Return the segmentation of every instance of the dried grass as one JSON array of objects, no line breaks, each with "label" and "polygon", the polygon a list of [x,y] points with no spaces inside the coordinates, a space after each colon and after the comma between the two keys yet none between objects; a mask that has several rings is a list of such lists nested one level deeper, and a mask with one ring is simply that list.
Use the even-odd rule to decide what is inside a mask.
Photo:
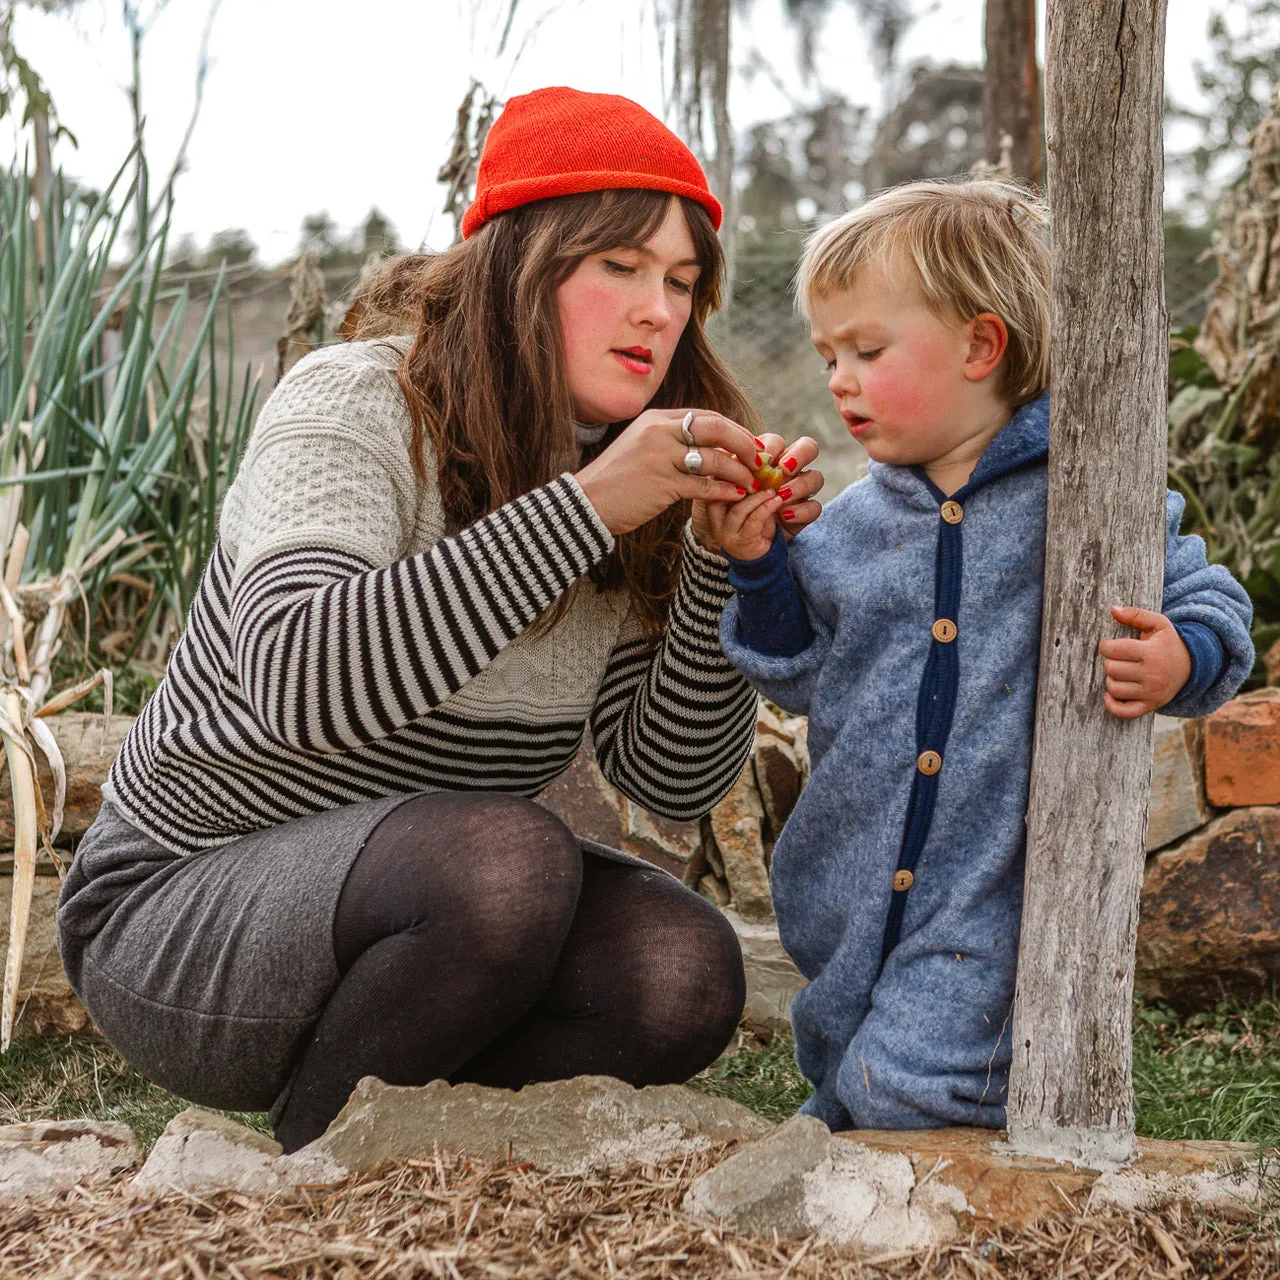
[{"label": "dried grass", "polygon": [[238,1280],[380,1280],[434,1277],[451,1280],[523,1280],[708,1279],[715,1277],[826,1280],[878,1277],[906,1280],[982,1280],[995,1276],[1099,1280],[1205,1276],[1268,1280],[1280,1275],[1276,1223],[1229,1224],[1178,1210],[1157,1216],[1064,1216],[1037,1228],[864,1263],[850,1249],[806,1241],[780,1241],[712,1229],[678,1212],[691,1179],[724,1156],[723,1148],[689,1160],[608,1177],[551,1176],[517,1164],[487,1165],[446,1156],[402,1162],[383,1176],[354,1180],[339,1188],[304,1190],[266,1204],[235,1195],[131,1201],[126,1182],[99,1193],[78,1191],[58,1201],[0,1214],[0,1277],[40,1276],[43,1280],[211,1280],[225,1276]]}]

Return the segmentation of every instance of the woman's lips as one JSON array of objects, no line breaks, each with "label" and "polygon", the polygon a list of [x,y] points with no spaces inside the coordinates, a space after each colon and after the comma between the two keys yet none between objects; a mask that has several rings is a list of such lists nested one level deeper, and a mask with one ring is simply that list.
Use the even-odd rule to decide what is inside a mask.
[{"label": "woman's lips", "polygon": [[652,371],[653,367],[652,354],[647,348],[632,348],[630,349],[612,349],[611,353],[625,369],[635,374],[646,375]]}]

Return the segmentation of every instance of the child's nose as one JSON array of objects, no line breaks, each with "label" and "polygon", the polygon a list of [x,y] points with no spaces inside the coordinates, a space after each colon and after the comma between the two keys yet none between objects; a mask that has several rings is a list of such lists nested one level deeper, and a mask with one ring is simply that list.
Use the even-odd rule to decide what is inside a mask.
[{"label": "child's nose", "polygon": [[859,386],[856,378],[848,367],[837,363],[833,369],[828,383],[830,392],[836,396],[858,394]]}]

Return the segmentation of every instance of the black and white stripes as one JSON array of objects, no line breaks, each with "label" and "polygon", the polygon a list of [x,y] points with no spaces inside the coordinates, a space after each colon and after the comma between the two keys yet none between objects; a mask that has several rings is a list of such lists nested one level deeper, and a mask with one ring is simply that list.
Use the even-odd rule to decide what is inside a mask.
[{"label": "black and white stripes", "polygon": [[[137,826],[177,853],[207,848],[306,813],[398,792],[489,789],[534,796],[571,763],[582,740],[586,717],[547,697],[534,715],[494,698],[490,709],[457,696],[553,601],[609,552],[607,538],[577,485],[563,476],[417,554],[378,568],[347,552],[315,546],[272,553],[250,567],[232,590],[233,565],[221,542],[215,548],[163,683],[134,726],[103,790]],[[684,567],[668,631],[656,648],[620,628],[616,612],[598,609],[610,651],[590,719],[602,768],[613,784],[645,806],[675,818],[696,818],[727,792],[742,767],[754,730],[754,694],[721,654],[717,636],[719,612],[730,590],[721,564],[686,537]]]}]

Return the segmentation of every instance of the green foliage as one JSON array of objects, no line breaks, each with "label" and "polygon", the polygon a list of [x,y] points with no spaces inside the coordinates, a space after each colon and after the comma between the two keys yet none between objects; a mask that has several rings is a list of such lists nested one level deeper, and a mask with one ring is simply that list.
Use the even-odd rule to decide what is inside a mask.
[{"label": "green foliage", "polygon": [[789,1033],[778,1033],[762,1048],[742,1048],[709,1067],[688,1083],[704,1093],[738,1102],[771,1120],[783,1121],[795,1113],[813,1091],[797,1067],[794,1055],[794,1042]]},{"label": "green foliage", "polygon": [[1169,443],[1169,484],[1187,498],[1182,532],[1199,534],[1205,540],[1209,562],[1224,564],[1245,587],[1254,605],[1253,639],[1259,659],[1280,635],[1280,451],[1243,442],[1240,406],[1251,382],[1247,374],[1240,386],[1229,392],[1192,347],[1197,330],[1189,327],[1174,335],[1174,348],[1170,360]]},{"label": "green foliage", "polygon": [[1135,1017],[1134,1052],[1135,1107],[1138,1133],[1154,1138],[1250,1141],[1269,1148],[1280,1144],[1280,1005],[1266,1000],[1251,1008],[1234,1002],[1222,1002],[1214,1010],[1181,1018],[1164,1006],[1138,1004]]},{"label": "green foliage", "polygon": [[[145,167],[131,155],[107,190],[90,206],[56,174],[43,212],[47,246],[44,264],[38,264],[36,227],[27,175],[16,167],[0,175],[0,418],[0,553],[19,521],[31,534],[20,582],[47,581],[67,572],[79,579],[83,606],[94,620],[124,569],[135,583],[131,619],[138,639],[153,623],[171,631],[184,619],[200,572],[214,542],[218,501],[233,475],[251,419],[257,384],[231,380],[214,357],[217,338],[231,348],[229,309],[220,276],[190,335],[183,332],[191,299],[187,291],[166,289],[161,274],[169,223],[168,209],[139,249],[121,267],[113,264],[128,206]],[[133,181],[112,205],[131,166]]]}]

